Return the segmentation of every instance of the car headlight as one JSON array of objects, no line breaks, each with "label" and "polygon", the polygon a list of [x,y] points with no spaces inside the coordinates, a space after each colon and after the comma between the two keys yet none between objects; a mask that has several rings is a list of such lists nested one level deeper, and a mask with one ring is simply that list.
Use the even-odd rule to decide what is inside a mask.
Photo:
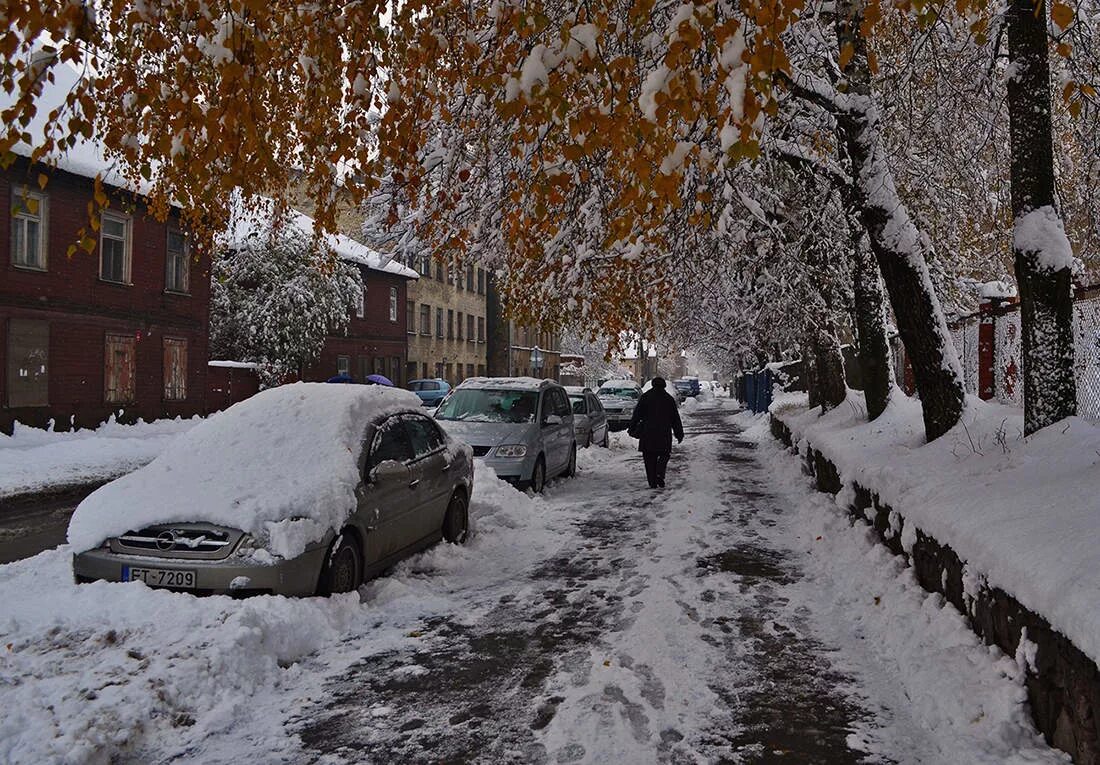
[{"label": "car headlight", "polygon": [[631,406],[627,406],[629,407],[625,407],[621,410],[623,415],[632,415],[633,411],[633,407]]},{"label": "car headlight", "polygon": [[512,457],[516,458],[525,456],[527,452],[527,446],[520,444],[513,444],[511,445],[503,445],[496,447],[496,456],[501,457]]},{"label": "car headlight", "polygon": [[235,551],[235,555],[239,557],[251,557],[261,546],[258,541],[250,534],[245,533],[241,538]]}]

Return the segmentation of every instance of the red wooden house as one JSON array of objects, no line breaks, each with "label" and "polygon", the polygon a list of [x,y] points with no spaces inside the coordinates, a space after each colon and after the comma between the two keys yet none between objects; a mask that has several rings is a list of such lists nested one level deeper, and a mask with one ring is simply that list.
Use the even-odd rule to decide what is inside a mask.
[{"label": "red wooden house", "polygon": [[[43,427],[52,419],[59,428],[94,426],[113,414],[123,421],[192,415],[204,411],[209,303],[209,260],[205,254],[192,251],[176,217],[165,223],[156,221],[105,160],[96,143],[80,141],[52,169],[28,163],[28,146],[16,146],[17,161],[0,175],[0,244],[0,431],[11,432],[14,421]],[[96,173],[102,174],[111,204],[98,216],[95,250],[66,255],[81,229],[87,226]],[[57,66],[57,81],[48,85],[38,112],[43,115],[75,83],[77,72]],[[37,179],[44,172],[49,182],[41,189]]]}]

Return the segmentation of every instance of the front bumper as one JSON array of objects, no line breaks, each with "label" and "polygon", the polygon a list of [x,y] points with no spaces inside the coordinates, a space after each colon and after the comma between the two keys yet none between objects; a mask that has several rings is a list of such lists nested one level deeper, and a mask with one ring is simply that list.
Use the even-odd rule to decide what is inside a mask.
[{"label": "front bumper", "polygon": [[528,450],[527,456],[520,458],[506,458],[496,457],[491,454],[480,458],[486,466],[491,467],[499,478],[513,484],[523,483],[529,481],[533,475],[535,462],[537,455]]},{"label": "front bumper", "polygon": [[[98,548],[73,555],[73,572],[77,582],[100,580],[122,582],[124,567],[160,569],[176,571],[194,571],[196,587],[179,591],[200,594],[273,594],[289,596],[307,596],[315,593],[327,546],[319,545],[290,560],[275,558],[271,564],[262,564],[233,556],[220,560],[182,559],[116,553],[106,548]],[[247,583],[242,585],[241,578],[247,578]],[[237,586],[230,586],[237,579]]]},{"label": "front bumper", "polygon": [[609,428],[612,432],[625,430],[629,427],[633,414],[633,410],[629,414],[617,411],[606,410],[606,415]]}]

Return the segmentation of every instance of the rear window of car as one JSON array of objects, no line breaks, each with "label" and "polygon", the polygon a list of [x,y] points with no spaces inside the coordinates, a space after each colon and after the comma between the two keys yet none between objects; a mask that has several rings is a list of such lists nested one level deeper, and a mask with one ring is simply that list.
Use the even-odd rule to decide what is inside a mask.
[{"label": "rear window of car", "polygon": [[615,397],[631,399],[637,399],[640,395],[637,387],[602,387],[599,392],[599,396]]},{"label": "rear window of car", "polygon": [[416,381],[410,384],[410,390],[415,392],[422,391],[436,391],[440,389],[438,382],[430,381]]},{"label": "rear window of car", "polygon": [[587,414],[587,405],[586,398],[582,395],[573,395],[569,397],[572,405],[573,414]]}]

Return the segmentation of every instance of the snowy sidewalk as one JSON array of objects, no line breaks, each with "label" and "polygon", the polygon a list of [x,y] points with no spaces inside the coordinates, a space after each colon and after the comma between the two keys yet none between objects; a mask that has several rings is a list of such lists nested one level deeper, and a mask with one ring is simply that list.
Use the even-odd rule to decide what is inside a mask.
[{"label": "snowy sidewalk", "polygon": [[918,588],[906,571],[810,486],[793,458],[769,441],[761,418],[736,417],[722,407],[704,407],[685,421],[690,435],[674,455],[667,492],[646,490],[640,460],[623,436],[610,449],[582,451],[579,478],[554,482],[545,497],[528,498],[480,470],[471,511],[474,535],[466,546],[440,545],[362,587],[359,594],[327,599],[193,597],[127,584],[72,585],[65,548],[0,568],[0,645],[8,644],[0,673],[0,762],[54,761],[352,762],[803,762],[994,763],[1063,761],[1039,742],[1027,719],[1016,662],[980,645],[953,610]]},{"label": "snowy sidewalk", "polygon": [[177,419],[125,425],[110,421],[93,430],[81,430],[70,432],[55,432],[17,425],[12,437],[0,433],[0,500],[19,495],[54,491],[112,479],[141,467],[157,456],[173,438],[189,430],[199,419]]}]

